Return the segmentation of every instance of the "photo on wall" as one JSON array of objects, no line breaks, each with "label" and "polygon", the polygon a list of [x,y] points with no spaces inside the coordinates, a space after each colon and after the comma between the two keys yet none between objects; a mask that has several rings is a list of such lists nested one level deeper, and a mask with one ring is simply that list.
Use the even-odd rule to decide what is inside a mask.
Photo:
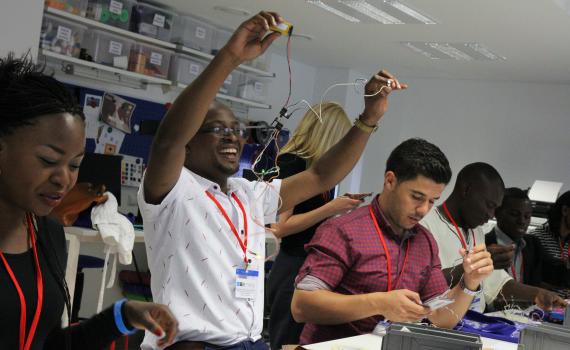
[{"label": "photo on wall", "polygon": [[100,112],[100,117],[101,121],[107,124],[128,134],[131,134],[131,120],[136,104],[133,103],[113,94],[105,93],[103,96],[103,100]]}]

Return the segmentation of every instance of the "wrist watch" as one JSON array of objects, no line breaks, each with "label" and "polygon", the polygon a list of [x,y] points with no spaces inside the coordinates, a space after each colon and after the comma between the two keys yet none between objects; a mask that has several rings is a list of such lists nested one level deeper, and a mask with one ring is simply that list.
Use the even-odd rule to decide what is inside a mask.
[{"label": "wrist watch", "polygon": [[465,294],[475,297],[480,291],[481,293],[481,284],[479,284],[478,288],[475,290],[474,291],[470,289],[466,286],[463,278],[462,278],[459,283],[459,286]]},{"label": "wrist watch", "polygon": [[378,124],[372,126],[365,123],[360,120],[360,116],[355,119],[354,126],[365,132],[370,134],[374,132],[378,129]]}]

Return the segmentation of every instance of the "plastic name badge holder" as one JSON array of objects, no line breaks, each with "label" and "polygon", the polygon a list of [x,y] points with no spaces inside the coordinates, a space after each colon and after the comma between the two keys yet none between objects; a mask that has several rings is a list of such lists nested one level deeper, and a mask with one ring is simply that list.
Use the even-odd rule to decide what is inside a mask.
[{"label": "plastic name badge holder", "polygon": [[569,329],[559,325],[545,323],[537,326],[530,326],[522,330],[519,340],[519,348],[526,350],[566,350],[570,349],[570,331]]},{"label": "plastic name badge holder", "polygon": [[462,332],[422,325],[403,323],[392,323],[386,330],[386,334],[382,340],[382,350],[456,350],[481,350],[483,345],[479,336]]},{"label": "plastic name badge holder", "polygon": [[132,8],[136,3],[136,1],[130,0],[89,0],[86,13],[86,17],[108,25],[128,30],[131,19]]},{"label": "plastic name badge holder", "polygon": [[83,37],[86,27],[75,23],[46,14],[43,19],[40,37],[40,46],[45,49],[64,55],[75,57],[79,57],[81,45],[82,47]]}]

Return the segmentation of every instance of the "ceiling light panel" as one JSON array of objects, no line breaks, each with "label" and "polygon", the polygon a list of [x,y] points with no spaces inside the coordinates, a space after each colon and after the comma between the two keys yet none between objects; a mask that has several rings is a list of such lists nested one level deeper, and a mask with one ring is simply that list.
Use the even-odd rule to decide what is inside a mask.
[{"label": "ceiling light panel", "polygon": [[307,3],[334,14],[348,21],[355,23],[370,23],[393,24],[436,24],[437,22],[431,17],[399,1],[391,0],[307,0]]},{"label": "ceiling light panel", "polygon": [[473,42],[465,43],[430,42],[401,42],[402,45],[419,54],[431,59],[453,59],[463,61],[490,61],[505,60],[506,58],[492,51],[487,47],[481,44]]}]

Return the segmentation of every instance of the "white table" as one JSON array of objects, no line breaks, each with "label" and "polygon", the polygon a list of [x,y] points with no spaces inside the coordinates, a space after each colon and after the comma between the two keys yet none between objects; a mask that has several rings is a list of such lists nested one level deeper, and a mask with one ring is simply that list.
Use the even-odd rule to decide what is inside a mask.
[{"label": "white table", "polygon": [[[345,338],[303,346],[303,348],[310,350],[380,350],[382,343],[382,337],[374,334],[366,334],[357,336]],[[481,337],[484,350],[517,350],[518,346],[517,344]]]},{"label": "white table", "polygon": [[[101,234],[96,230],[79,227],[64,227],[66,238],[69,242],[68,249],[67,263],[66,267],[65,276],[69,291],[71,300],[70,301],[73,306],[73,302],[75,287],[78,262],[79,254],[80,256],[81,243],[102,243]],[[143,231],[135,230],[135,243],[140,242],[144,243],[144,235]],[[67,324],[67,315],[65,312],[63,318],[63,323]]]}]

